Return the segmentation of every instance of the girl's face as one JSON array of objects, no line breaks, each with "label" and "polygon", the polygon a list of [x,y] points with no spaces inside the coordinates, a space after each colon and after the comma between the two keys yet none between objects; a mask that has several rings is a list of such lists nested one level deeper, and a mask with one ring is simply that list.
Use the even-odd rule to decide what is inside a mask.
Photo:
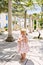
[{"label": "girl's face", "polygon": [[23,36],[27,34],[26,33],[25,31],[21,31],[21,33]]}]

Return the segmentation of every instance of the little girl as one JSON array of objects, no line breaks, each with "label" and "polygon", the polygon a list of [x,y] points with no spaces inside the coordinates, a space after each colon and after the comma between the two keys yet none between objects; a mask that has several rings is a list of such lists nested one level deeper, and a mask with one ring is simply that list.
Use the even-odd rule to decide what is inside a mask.
[{"label": "little girl", "polygon": [[24,29],[21,30],[21,35],[18,40],[18,52],[20,53],[21,57],[21,61],[24,61],[26,57],[26,53],[29,51],[28,40],[27,36],[26,35],[26,30]]}]

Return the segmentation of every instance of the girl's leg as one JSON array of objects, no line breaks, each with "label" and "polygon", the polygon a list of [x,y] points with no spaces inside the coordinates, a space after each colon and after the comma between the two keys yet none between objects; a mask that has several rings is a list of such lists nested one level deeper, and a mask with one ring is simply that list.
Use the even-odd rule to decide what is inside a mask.
[{"label": "girl's leg", "polygon": [[26,56],[26,53],[22,53],[24,54],[21,54],[21,60],[25,60]]},{"label": "girl's leg", "polygon": [[26,53],[23,54],[23,59],[27,58],[26,57]]},{"label": "girl's leg", "polygon": [[21,52],[21,61],[23,58],[23,54]]}]

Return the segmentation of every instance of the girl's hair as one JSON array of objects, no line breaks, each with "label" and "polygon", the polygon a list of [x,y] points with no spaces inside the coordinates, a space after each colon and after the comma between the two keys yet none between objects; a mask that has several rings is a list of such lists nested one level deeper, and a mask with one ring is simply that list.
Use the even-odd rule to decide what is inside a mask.
[{"label": "girl's hair", "polygon": [[21,33],[26,33],[26,29],[21,29]]}]

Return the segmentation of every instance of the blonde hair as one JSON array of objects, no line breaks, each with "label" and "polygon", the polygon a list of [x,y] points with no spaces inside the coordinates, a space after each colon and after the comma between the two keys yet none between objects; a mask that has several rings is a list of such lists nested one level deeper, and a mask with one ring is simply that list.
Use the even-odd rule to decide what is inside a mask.
[{"label": "blonde hair", "polygon": [[24,29],[21,29],[21,33],[26,33],[26,29],[22,28]]}]

